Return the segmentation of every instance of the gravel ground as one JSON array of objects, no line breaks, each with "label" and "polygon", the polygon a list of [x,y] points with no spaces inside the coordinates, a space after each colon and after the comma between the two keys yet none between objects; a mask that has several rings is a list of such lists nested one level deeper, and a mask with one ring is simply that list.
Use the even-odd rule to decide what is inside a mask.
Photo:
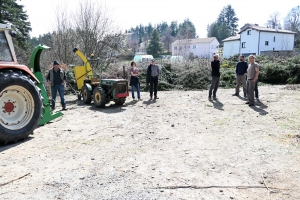
[{"label": "gravel ground", "polygon": [[69,110],[64,112],[64,116],[36,129],[28,140],[7,146],[0,146],[0,199],[140,199],[300,199],[300,103],[299,86],[260,86],[260,99],[253,108],[246,105],[243,97],[233,97],[234,89],[219,89],[217,102],[207,100],[208,91],[178,91],[158,92],[160,99],[150,101],[148,93],[141,93],[143,101],[133,102],[130,96],[123,106],[116,106],[113,102],[104,108],[95,108],[93,104],[85,105],[71,95],[66,97]]}]

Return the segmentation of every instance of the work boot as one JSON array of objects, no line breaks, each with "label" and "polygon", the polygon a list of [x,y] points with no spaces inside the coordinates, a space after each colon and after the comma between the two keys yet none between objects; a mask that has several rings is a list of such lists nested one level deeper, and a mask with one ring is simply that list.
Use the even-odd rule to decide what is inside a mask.
[{"label": "work boot", "polygon": [[159,99],[155,94],[154,99]]},{"label": "work boot", "polygon": [[150,95],[150,100],[152,100],[152,95]]},{"label": "work boot", "polygon": [[65,108],[67,107],[63,107],[62,110],[64,110],[64,111],[69,109]]},{"label": "work boot", "polygon": [[239,96],[239,93],[236,93],[231,96]]}]

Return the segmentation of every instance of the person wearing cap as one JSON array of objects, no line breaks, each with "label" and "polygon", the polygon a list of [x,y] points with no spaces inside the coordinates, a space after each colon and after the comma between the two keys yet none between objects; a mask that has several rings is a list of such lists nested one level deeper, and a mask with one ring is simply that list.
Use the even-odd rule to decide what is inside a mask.
[{"label": "person wearing cap", "polygon": [[245,103],[248,104],[250,105],[248,106],[255,106],[254,101],[254,95],[255,85],[258,79],[259,73],[259,67],[258,63],[255,62],[255,57],[254,55],[250,55],[248,58],[248,60],[250,63],[248,66],[247,75],[248,73],[247,80],[247,90],[248,102]]},{"label": "person wearing cap", "polygon": [[61,100],[62,110],[67,110],[64,95],[64,88],[66,81],[66,75],[64,70],[60,68],[60,64],[57,60],[53,62],[53,66],[49,71],[47,76],[47,80],[50,85],[51,83],[52,102],[52,104],[51,109],[54,110],[55,109],[55,105],[57,92],[58,92]]},{"label": "person wearing cap", "polygon": [[216,95],[219,84],[220,74],[220,65],[219,56],[220,55],[216,54],[212,57],[215,59],[211,62],[211,72],[212,80],[211,85],[209,91],[209,100],[211,100],[211,97],[213,93],[213,100],[215,100],[217,99]]},{"label": "person wearing cap", "polygon": [[246,61],[244,59],[244,55],[240,55],[239,59],[240,59],[236,66],[236,87],[235,94],[232,95],[235,96],[239,96],[240,86],[241,82],[242,83],[244,95],[245,98],[246,96],[246,75],[248,67],[248,65]]},{"label": "person wearing cap", "polygon": [[152,101],[153,93],[154,91],[154,99],[160,99],[157,96],[158,80],[160,75],[160,71],[159,67],[155,64],[155,59],[152,59],[151,64],[148,66],[147,71],[146,81],[147,85],[150,83],[150,98]]}]

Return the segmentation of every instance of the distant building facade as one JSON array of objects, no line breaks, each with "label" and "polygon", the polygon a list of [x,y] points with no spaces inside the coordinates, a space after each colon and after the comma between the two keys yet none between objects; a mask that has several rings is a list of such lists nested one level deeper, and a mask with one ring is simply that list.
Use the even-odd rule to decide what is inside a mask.
[{"label": "distant building facade", "polygon": [[295,32],[290,31],[286,30],[281,30],[277,28],[274,29],[262,27],[257,24],[245,24],[241,29],[238,36],[234,36],[227,38],[223,40],[224,44],[223,51],[223,57],[227,58],[236,54],[241,54],[247,56],[251,54],[256,55],[265,54],[272,51],[277,52],[283,51],[286,52],[294,50],[294,44]]},{"label": "distant building facade", "polygon": [[190,39],[178,40],[174,41],[171,45],[172,51],[172,56],[182,56],[186,58],[188,58],[191,54],[195,57],[202,58],[212,58],[214,54],[218,53],[219,49],[219,44],[218,40],[214,37],[210,37],[208,38],[200,38]]}]

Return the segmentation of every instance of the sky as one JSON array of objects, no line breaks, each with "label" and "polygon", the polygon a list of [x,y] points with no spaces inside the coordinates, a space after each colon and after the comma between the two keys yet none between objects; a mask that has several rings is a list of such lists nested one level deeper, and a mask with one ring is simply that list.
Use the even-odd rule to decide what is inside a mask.
[{"label": "sky", "polygon": [[[297,1],[293,0],[276,1],[258,0],[243,1],[241,0],[216,0],[212,1],[194,0],[153,0],[149,1],[143,0],[91,0],[105,4],[116,24],[124,31],[140,24],[144,25],[148,25],[149,21],[153,25],[165,21],[170,25],[171,21],[175,20],[179,23],[182,23],[187,17],[195,26],[197,35],[201,38],[207,37],[207,25],[215,21],[223,7],[229,4],[231,5],[239,19],[238,24],[240,29],[245,23],[255,23],[264,26],[272,13],[279,12],[282,19],[282,26],[283,24],[283,18],[286,17],[292,8],[300,5]],[[42,34],[52,32],[54,26],[57,7],[63,4],[66,5],[69,12],[75,12],[78,7],[78,2],[84,0],[20,0],[19,3],[24,5],[31,23],[32,31],[30,35],[33,37],[37,37]]]}]

